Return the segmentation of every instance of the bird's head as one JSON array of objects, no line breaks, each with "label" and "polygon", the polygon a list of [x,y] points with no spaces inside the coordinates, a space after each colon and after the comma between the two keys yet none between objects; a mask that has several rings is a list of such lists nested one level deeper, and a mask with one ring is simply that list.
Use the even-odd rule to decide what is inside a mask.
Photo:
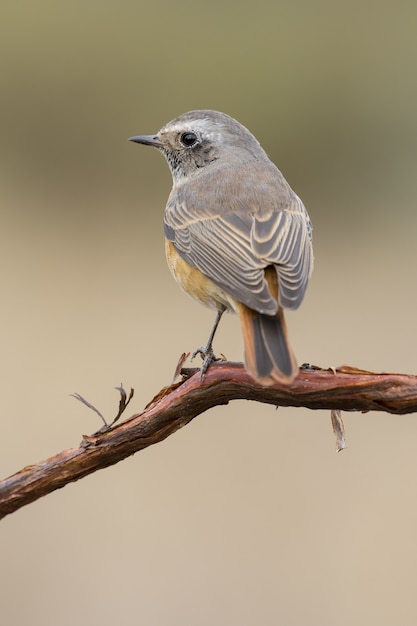
[{"label": "bird's head", "polygon": [[260,158],[266,155],[256,138],[241,124],[226,114],[208,110],[197,110],[183,114],[166,124],[157,134],[131,137],[130,141],[155,147],[163,153],[169,165],[175,184],[187,177],[196,175],[204,168],[220,160],[224,161],[223,165],[234,165],[252,158]]}]

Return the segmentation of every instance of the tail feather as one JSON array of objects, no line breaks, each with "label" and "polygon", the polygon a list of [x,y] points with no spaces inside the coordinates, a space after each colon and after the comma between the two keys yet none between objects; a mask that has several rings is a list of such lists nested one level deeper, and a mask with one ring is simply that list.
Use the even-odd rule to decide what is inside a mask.
[{"label": "tail feather", "polygon": [[278,382],[290,384],[298,373],[297,363],[289,343],[286,325],[283,311],[281,306],[275,316],[264,315],[252,310],[242,304],[239,309],[244,344],[246,369],[253,378],[264,385],[272,385]]}]

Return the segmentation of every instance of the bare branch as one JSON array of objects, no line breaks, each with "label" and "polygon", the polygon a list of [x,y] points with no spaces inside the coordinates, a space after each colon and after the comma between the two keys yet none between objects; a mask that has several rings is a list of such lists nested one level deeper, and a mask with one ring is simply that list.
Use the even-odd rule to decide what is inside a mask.
[{"label": "bare branch", "polygon": [[116,463],[142,449],[161,441],[188,423],[195,417],[213,406],[225,404],[234,399],[243,399],[281,406],[306,407],[312,409],[326,409],[334,411],[382,411],[397,414],[417,412],[417,377],[410,375],[370,372],[346,366],[336,369],[325,370],[317,367],[303,366],[294,382],[290,386],[278,385],[264,388],[250,378],[240,363],[220,362],[211,366],[202,381],[198,369],[181,370],[183,380],[161,390],[143,411],[112,427],[84,437],[79,447],[66,450],[42,462],[28,466],[0,483],[0,519],[45,495],[93,472]]}]

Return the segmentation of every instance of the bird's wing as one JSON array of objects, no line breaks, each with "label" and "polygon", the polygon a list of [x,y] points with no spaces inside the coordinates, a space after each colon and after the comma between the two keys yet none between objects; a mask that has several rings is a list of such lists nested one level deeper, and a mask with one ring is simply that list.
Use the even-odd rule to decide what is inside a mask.
[{"label": "bird's wing", "polygon": [[312,225],[304,206],[299,198],[295,196],[294,201],[286,210],[280,210],[264,215],[259,215],[254,218],[251,233],[251,246],[256,256],[275,266],[278,275],[279,293],[279,301],[284,308],[295,309],[300,305],[305,293],[312,270],[313,264],[312,239]]},{"label": "bird's wing", "polygon": [[[278,304],[270,292],[264,274],[265,266],[274,265],[278,275],[280,304],[287,308],[297,308],[303,297],[311,271],[312,260],[311,241],[311,225],[306,211],[300,200],[289,188],[279,171],[275,169],[281,177],[278,182],[273,179],[261,188],[258,176],[256,186],[240,185],[238,189],[229,189],[224,181],[212,195],[217,210],[208,205],[205,190],[185,186],[172,192],[166,209],[164,222],[166,238],[171,241],[182,258],[190,265],[197,268],[217,285],[238,301],[259,312],[272,315],[277,312]],[[271,198],[271,194],[276,194],[276,199]]]}]

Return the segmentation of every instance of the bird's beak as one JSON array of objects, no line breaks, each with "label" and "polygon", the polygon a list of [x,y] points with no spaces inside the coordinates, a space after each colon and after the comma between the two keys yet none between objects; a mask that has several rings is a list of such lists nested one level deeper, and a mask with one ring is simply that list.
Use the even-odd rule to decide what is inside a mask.
[{"label": "bird's beak", "polygon": [[157,135],[145,135],[143,136],[134,136],[129,138],[129,142],[130,141],[146,145],[149,145],[157,148],[161,148],[163,145]]}]

